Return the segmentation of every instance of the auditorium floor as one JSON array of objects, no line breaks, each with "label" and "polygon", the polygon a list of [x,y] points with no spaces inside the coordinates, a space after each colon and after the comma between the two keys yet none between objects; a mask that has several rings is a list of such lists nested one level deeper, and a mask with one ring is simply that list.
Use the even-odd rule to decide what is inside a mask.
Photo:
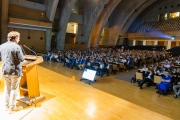
[{"label": "auditorium floor", "polygon": [[[15,120],[23,117],[23,120],[51,120],[62,120],[66,119],[71,120],[80,120],[78,119],[87,120],[119,120],[123,119],[128,120],[166,120],[171,119],[180,120],[180,113],[179,115],[180,108],[180,99],[173,99],[172,96],[173,94],[165,96],[158,97],[158,94],[154,93],[157,91],[152,87],[148,88],[144,87],[141,91],[137,86],[138,85],[116,79],[111,74],[109,77],[97,78],[97,82],[90,85],[78,82],[82,75],[82,71],[62,67],[62,64],[58,63],[54,63],[44,62],[38,66],[38,72],[40,85],[41,95],[46,96],[46,100],[41,102],[37,104],[37,108],[33,109],[34,106],[27,107],[24,105],[25,108],[21,111],[14,114],[10,115],[3,111],[3,104],[0,104],[0,113],[2,120],[6,120],[7,118]],[[0,103],[3,103],[3,82],[0,86]],[[17,103],[22,104],[23,103]]]},{"label": "auditorium floor", "polygon": [[[156,93],[157,89],[155,89],[155,86],[149,87],[149,88],[144,85],[143,89],[141,91],[135,82],[135,84],[134,84],[124,81],[116,79],[114,77],[120,74],[122,74],[126,73],[126,71],[124,72],[119,72],[116,74],[110,74],[110,76],[108,78],[105,74],[103,78],[98,77],[100,76],[96,77],[97,82],[90,85],[92,87],[100,90],[110,94],[112,95],[128,101],[135,104],[150,110],[168,117],[172,119],[176,119],[176,120],[180,119],[180,113],[179,115],[180,107],[180,99],[174,99],[173,97],[174,93],[173,92],[170,94],[166,96],[162,96],[158,97],[160,95]],[[63,64],[61,63],[56,63],[44,62],[44,63],[40,65],[42,66],[49,69],[53,71],[61,74],[65,76],[77,80],[75,81],[79,81],[81,78],[83,72],[78,70],[66,68],[62,67]],[[142,115],[144,113],[139,113],[139,115]],[[81,83],[85,83],[87,81],[85,81]]]}]

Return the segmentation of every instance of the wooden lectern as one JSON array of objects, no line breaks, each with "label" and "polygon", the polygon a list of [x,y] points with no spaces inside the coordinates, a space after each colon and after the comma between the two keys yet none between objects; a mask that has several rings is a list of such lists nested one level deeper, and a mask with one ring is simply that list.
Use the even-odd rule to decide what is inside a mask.
[{"label": "wooden lectern", "polygon": [[36,103],[41,101],[45,99],[45,97],[40,95],[39,84],[38,78],[37,65],[38,64],[43,62],[43,58],[40,56],[31,56],[29,55],[24,57],[25,59],[25,61],[20,64],[22,64],[23,72],[23,77],[22,75],[21,80],[19,85],[20,93],[20,97],[22,97],[18,100],[25,103],[28,105],[32,105],[33,102]]}]

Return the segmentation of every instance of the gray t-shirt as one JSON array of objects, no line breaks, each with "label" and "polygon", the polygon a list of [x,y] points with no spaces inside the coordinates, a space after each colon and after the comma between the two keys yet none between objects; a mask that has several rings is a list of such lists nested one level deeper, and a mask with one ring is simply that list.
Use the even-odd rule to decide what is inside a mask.
[{"label": "gray t-shirt", "polygon": [[2,74],[5,75],[10,75],[23,76],[22,68],[21,63],[22,62],[24,61],[24,58],[21,47],[17,44],[15,42],[9,41],[1,45],[0,46],[0,52],[2,63]]}]

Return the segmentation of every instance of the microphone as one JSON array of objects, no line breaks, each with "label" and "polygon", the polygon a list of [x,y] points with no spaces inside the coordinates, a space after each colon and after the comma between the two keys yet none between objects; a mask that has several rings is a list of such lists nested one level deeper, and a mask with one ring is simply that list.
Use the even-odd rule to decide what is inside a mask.
[{"label": "microphone", "polygon": [[36,61],[37,59],[37,55],[34,51],[27,47],[28,46],[23,45],[24,47],[33,52],[36,56]]},{"label": "microphone", "polygon": [[27,59],[27,57],[26,52],[24,50],[21,44],[20,46],[21,48]]}]

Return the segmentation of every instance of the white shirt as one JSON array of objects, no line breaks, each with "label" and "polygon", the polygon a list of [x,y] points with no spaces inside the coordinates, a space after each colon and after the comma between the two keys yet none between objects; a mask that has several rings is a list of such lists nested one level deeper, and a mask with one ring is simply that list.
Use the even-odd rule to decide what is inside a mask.
[{"label": "white shirt", "polygon": [[55,55],[54,58],[58,58],[58,55]]},{"label": "white shirt", "polygon": [[126,59],[122,59],[121,62],[125,63],[126,61]]},{"label": "white shirt", "polygon": [[150,73],[147,78],[151,79],[151,75],[153,74]]},{"label": "white shirt", "polygon": [[141,71],[148,71],[148,68],[144,69],[146,68],[142,68]]},{"label": "white shirt", "polygon": [[104,64],[100,64],[100,68],[103,69],[104,68]]},{"label": "white shirt", "polygon": [[158,70],[156,71],[154,70],[155,75],[156,73],[160,73],[160,71]]},{"label": "white shirt", "polygon": [[164,67],[169,68],[171,66],[169,65],[164,65]]}]

